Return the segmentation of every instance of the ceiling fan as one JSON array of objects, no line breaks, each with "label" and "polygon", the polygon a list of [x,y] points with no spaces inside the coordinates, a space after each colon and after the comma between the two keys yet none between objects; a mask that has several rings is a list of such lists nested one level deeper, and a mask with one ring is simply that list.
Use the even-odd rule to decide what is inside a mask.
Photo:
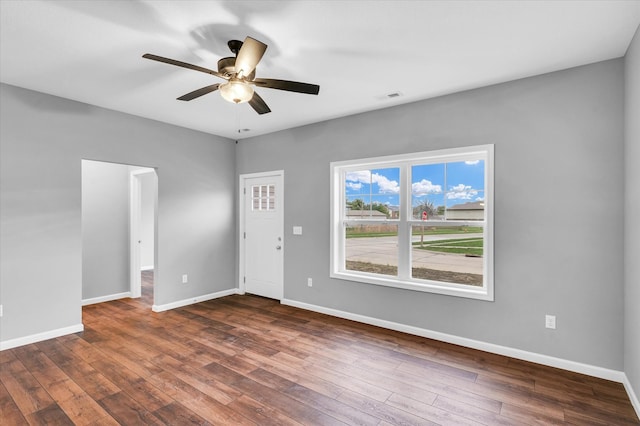
[{"label": "ceiling fan", "polygon": [[246,37],[244,42],[237,40],[230,40],[227,45],[235,56],[222,58],[217,63],[218,71],[179,61],[147,53],[142,56],[144,58],[182,67],[210,74],[226,80],[226,83],[218,83],[201,88],[176,98],[183,101],[190,101],[206,94],[219,90],[223,98],[228,101],[236,104],[247,102],[259,115],[271,112],[264,100],[255,92],[253,86],[282,90],[300,93],[318,95],[320,87],[318,85],[292,81],[261,78],[255,78],[256,67],[266,51],[267,45],[250,37]]}]

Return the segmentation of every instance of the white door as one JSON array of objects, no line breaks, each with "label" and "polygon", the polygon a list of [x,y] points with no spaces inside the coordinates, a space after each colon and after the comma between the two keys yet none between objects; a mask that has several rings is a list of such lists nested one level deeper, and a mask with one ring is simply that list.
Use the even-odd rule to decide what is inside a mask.
[{"label": "white door", "polygon": [[244,284],[244,291],[249,293],[279,300],[283,299],[283,255],[284,251],[283,230],[283,171],[246,175],[241,176],[243,226],[241,230],[241,253],[243,257],[241,264],[241,289]]}]

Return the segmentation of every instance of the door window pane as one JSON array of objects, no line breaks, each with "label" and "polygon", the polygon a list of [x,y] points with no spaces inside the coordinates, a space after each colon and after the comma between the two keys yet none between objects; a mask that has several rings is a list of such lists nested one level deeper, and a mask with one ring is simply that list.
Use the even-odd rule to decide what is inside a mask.
[{"label": "door window pane", "polygon": [[271,211],[275,210],[275,197],[276,197],[274,184],[267,185],[256,185],[252,186],[252,211]]}]

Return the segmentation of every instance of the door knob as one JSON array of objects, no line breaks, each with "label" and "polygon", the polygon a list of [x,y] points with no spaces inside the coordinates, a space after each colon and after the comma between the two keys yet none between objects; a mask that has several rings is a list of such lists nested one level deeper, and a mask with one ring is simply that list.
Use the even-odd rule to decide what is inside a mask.
[{"label": "door knob", "polygon": [[281,250],[281,246],[279,245],[277,246],[276,247],[277,250]]}]

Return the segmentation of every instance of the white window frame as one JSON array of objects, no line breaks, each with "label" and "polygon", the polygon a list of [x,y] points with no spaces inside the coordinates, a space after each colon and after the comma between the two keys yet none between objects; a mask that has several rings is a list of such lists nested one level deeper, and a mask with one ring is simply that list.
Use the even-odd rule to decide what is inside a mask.
[{"label": "white window frame", "polygon": [[[481,145],[389,156],[333,162],[330,164],[330,207],[331,211],[330,226],[330,276],[333,278],[411,290],[490,301],[494,301],[494,276],[493,272],[494,258],[493,235],[494,223],[494,144]],[[411,166],[417,165],[474,160],[485,160],[484,199],[485,216],[483,236],[484,240],[483,263],[483,287],[411,278],[411,258],[410,231],[412,226],[426,223],[412,218]],[[359,170],[367,170],[400,167],[400,214],[398,219],[369,219],[349,220],[349,223],[392,223],[398,225],[398,277],[393,277],[345,269],[345,252],[346,230],[344,215],[346,208],[346,195],[345,182],[346,173]],[[438,225],[450,224],[476,226],[478,221],[427,221],[431,224]]]}]

